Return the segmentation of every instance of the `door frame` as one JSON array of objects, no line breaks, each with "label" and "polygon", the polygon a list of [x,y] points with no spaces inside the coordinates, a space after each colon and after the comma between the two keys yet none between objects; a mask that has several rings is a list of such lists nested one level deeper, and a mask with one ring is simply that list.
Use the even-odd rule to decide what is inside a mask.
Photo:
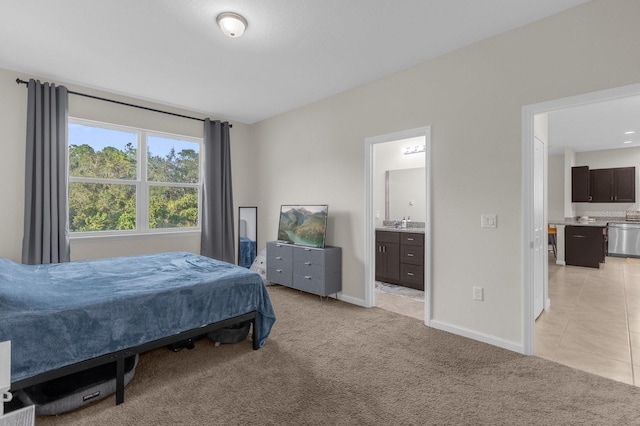
[{"label": "door frame", "polygon": [[[599,102],[640,95],[640,83],[599,91],[523,106],[522,111],[522,229],[521,237],[522,257],[522,316],[523,354],[534,355],[535,322],[533,315],[534,294],[533,277],[534,253],[533,247],[534,235],[534,227],[533,216],[534,210],[533,189],[534,181],[533,177],[534,167],[534,115]],[[545,200],[547,188],[545,184],[543,189]]]},{"label": "door frame", "polygon": [[426,325],[430,325],[432,305],[431,299],[431,261],[432,257],[431,242],[432,238],[431,219],[431,127],[427,126],[384,135],[366,138],[365,142],[365,234],[365,307],[373,307],[375,303],[375,224],[373,200],[374,180],[374,145],[408,138],[425,137],[425,195],[426,207],[424,248],[424,263],[425,267],[424,278],[425,298],[424,321]]}]

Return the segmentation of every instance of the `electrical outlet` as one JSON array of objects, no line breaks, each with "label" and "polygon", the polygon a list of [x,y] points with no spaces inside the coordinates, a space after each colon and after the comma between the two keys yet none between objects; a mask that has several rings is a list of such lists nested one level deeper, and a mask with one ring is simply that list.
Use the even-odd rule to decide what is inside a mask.
[{"label": "electrical outlet", "polygon": [[473,290],[473,298],[474,300],[483,301],[484,299],[484,289],[481,287],[475,287],[474,285]]}]

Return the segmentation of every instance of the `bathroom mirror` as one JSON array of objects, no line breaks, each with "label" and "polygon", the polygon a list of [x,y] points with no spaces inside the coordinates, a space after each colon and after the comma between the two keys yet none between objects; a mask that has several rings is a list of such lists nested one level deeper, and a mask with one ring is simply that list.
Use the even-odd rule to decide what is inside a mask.
[{"label": "bathroom mirror", "polygon": [[388,170],[385,174],[385,220],[390,221],[410,217],[412,221],[422,222],[426,222],[426,198],[425,167],[395,170]]},{"label": "bathroom mirror", "polygon": [[238,265],[243,267],[250,268],[257,254],[257,207],[239,207],[238,222]]}]

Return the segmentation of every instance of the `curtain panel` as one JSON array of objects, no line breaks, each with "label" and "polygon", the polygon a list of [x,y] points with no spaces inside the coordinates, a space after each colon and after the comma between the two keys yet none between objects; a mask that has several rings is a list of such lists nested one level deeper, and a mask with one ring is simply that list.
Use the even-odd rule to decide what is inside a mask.
[{"label": "curtain panel", "polygon": [[230,148],[229,123],[206,119],[204,123],[204,141],[203,156],[204,162],[201,231],[201,254],[205,256],[235,264],[234,220],[233,209]]},{"label": "curtain panel", "polygon": [[31,79],[28,84],[27,130],[26,149],[24,225],[22,256],[22,262],[28,264],[40,264],[66,262],[70,261],[70,249],[68,233],[67,192],[67,139],[68,95],[66,87],[36,81]]}]

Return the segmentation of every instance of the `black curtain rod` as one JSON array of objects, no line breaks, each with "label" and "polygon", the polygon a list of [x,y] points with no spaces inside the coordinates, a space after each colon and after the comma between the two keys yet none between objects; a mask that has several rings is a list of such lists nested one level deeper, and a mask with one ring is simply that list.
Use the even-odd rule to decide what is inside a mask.
[{"label": "black curtain rod", "polygon": [[[68,90],[68,93],[71,94],[84,97],[113,103],[126,106],[169,115],[175,116],[177,117],[195,120],[202,122],[206,121],[200,118],[179,114],[138,105],[123,102],[87,94]],[[26,86],[28,85],[28,81],[21,80],[20,78],[16,78],[16,84],[23,84]],[[231,123],[228,127],[233,127]]]}]

